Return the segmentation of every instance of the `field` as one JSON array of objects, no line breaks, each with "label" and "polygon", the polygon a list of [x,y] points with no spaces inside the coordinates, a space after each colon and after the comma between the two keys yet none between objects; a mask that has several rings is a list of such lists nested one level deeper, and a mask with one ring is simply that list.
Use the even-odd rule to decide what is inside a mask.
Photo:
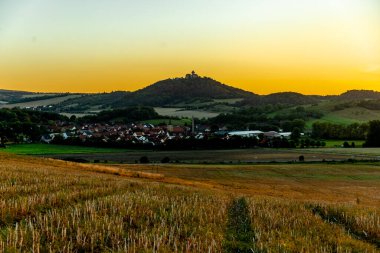
[{"label": "field", "polygon": [[26,108],[31,107],[46,106],[51,105],[58,104],[69,99],[76,98],[80,97],[82,95],[66,95],[68,96],[59,97],[48,99],[39,100],[35,101],[21,103],[9,104],[5,104],[1,105],[0,103],[0,108],[11,108],[15,107]]},{"label": "field", "polygon": [[352,141],[353,142],[355,143],[355,147],[362,147],[365,141],[363,140],[327,140],[325,141],[326,145],[325,147],[330,148],[338,148],[342,147],[344,142],[346,141],[351,145]]},{"label": "field", "polygon": [[191,117],[198,118],[210,118],[215,117],[220,114],[219,113],[203,111],[199,110],[185,110],[181,108],[170,108],[154,107],[155,110],[159,115],[173,117],[178,117],[193,118]]},{"label": "field", "polygon": [[303,152],[308,153],[319,154],[340,155],[350,156],[351,159],[359,159],[357,160],[364,159],[373,159],[377,160],[380,159],[380,148],[322,148],[320,149],[304,149]]},{"label": "field", "polygon": [[330,201],[345,203],[355,203],[360,200],[364,204],[380,207],[380,166],[376,165],[363,163],[364,164],[269,164],[247,165],[129,165],[113,165],[116,167],[136,171],[161,174],[169,182],[174,182],[178,180],[183,184],[205,186],[211,188],[251,195],[261,195],[279,197],[285,197],[293,199],[320,201]]},{"label": "field", "polygon": [[18,156],[0,152],[0,252],[33,251],[38,252],[206,252],[255,252],[379,252],[380,242],[380,167],[371,164],[339,165],[316,164],[276,165],[122,165],[107,166],[85,165],[48,159]]},{"label": "field", "polygon": [[[354,123],[364,123],[376,119],[380,117],[380,110],[371,110],[355,105],[351,105],[351,107],[342,109],[340,110],[336,110],[335,107],[343,103],[342,101],[324,101],[317,104],[303,105],[308,110],[315,111],[323,113],[322,118],[318,119],[311,119],[306,122],[306,129],[311,129],[314,122],[326,122],[336,124],[341,124],[346,125]],[[277,114],[285,114],[299,106],[295,106],[277,111],[268,115],[273,116]]]},{"label": "field", "polygon": [[69,154],[87,154],[106,153],[110,153],[126,151],[125,149],[107,148],[88,147],[72,146],[59,145],[47,144],[17,144],[13,145],[9,145],[4,151],[10,153],[16,154],[33,155],[46,155]]},{"label": "field", "polygon": [[351,107],[353,108],[348,108],[340,111],[332,112],[329,114],[330,118],[334,118],[335,117],[343,119],[343,118],[348,120],[347,121],[351,120],[357,122],[366,122],[371,120],[378,119],[380,116],[380,111],[376,110],[370,110],[365,108],[359,107]]},{"label": "field", "polygon": [[[74,153],[69,150],[59,153],[59,148],[56,153],[51,153],[54,151],[45,151],[48,153],[38,153],[32,150],[30,154],[40,155],[46,157],[61,159],[73,158],[86,160],[92,162],[96,160],[105,161],[112,163],[135,163],[143,156],[147,156],[150,162],[155,163],[160,163],[163,158],[168,157],[172,163],[199,164],[244,164],[257,163],[278,162],[276,163],[298,162],[299,156],[303,155],[306,162],[339,161],[346,161],[350,159],[361,160],[380,160],[380,149],[369,149],[357,148],[353,149],[333,148],[307,149],[244,149],[222,150],[200,150],[178,151],[129,150],[115,150],[104,152],[100,152],[104,149],[99,149],[98,152],[91,152],[91,148],[87,151],[84,147],[82,152]],[[28,154],[27,151],[21,154]]]}]

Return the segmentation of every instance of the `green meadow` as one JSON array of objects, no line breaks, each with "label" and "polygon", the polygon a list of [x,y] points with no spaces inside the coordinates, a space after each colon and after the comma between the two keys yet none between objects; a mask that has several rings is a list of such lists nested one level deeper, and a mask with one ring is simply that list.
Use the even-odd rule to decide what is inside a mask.
[{"label": "green meadow", "polygon": [[13,144],[2,150],[5,152],[22,155],[42,155],[65,154],[81,154],[102,153],[110,153],[128,151],[127,149],[107,148],[88,147],[76,146],[55,145],[51,144]]}]

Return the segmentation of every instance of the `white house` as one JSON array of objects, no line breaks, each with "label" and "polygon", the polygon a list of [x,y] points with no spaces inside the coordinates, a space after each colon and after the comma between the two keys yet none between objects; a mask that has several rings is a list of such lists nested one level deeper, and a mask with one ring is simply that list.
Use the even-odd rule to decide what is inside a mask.
[{"label": "white house", "polygon": [[232,136],[249,137],[259,137],[257,136],[263,133],[263,132],[258,130],[254,130],[252,131],[236,131],[228,132],[227,136]]}]

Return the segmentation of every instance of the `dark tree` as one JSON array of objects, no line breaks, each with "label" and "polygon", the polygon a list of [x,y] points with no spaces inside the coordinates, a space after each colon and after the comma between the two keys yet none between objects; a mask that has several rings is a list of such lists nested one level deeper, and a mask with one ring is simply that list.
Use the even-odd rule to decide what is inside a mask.
[{"label": "dark tree", "polygon": [[369,121],[369,126],[368,133],[366,139],[365,146],[368,147],[380,147],[380,120]]},{"label": "dark tree", "polygon": [[161,163],[169,163],[170,162],[170,158],[168,157],[164,157],[161,161]]},{"label": "dark tree", "polygon": [[149,163],[149,160],[147,156],[143,156],[139,158],[141,159],[139,160],[141,164],[145,164]]},{"label": "dark tree", "polygon": [[301,136],[301,132],[299,128],[297,127],[295,127],[292,132],[291,135],[291,140],[292,140],[296,143],[298,143],[298,141]]}]

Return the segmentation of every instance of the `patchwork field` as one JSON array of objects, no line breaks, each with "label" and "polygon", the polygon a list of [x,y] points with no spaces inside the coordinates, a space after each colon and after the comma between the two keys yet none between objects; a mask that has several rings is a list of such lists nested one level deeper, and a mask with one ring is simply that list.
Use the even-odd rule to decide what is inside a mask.
[{"label": "patchwork field", "polygon": [[372,164],[338,165],[317,164],[283,165],[165,165],[130,165],[100,166],[29,157],[17,156],[0,152],[0,244],[0,252],[34,251],[39,252],[224,252],[380,252],[380,167]]},{"label": "patchwork field", "polygon": [[147,156],[150,162],[155,163],[160,163],[163,158],[168,157],[172,163],[208,164],[240,164],[249,163],[286,162],[298,162],[299,156],[303,155],[306,162],[337,161],[347,161],[348,159],[365,160],[380,160],[380,149],[364,149],[360,148],[354,149],[332,148],[320,149],[277,149],[244,149],[222,150],[200,150],[178,151],[163,151],[141,150],[114,150],[74,147],[72,152],[66,147],[52,147],[51,150],[47,144],[45,149],[30,150],[15,148],[8,151],[20,154],[29,154],[60,159],[66,159],[70,158],[83,159],[93,163],[95,160],[102,161],[106,161],[109,163],[137,163],[142,156]]},{"label": "patchwork field", "polygon": [[0,103],[0,108],[12,108],[16,107],[25,108],[31,107],[46,106],[51,105],[58,104],[69,99],[76,98],[80,97],[82,95],[68,95],[66,96],[58,97],[49,99],[45,99],[28,102],[11,104],[5,104],[1,105]]},{"label": "patchwork field", "polygon": [[198,118],[210,118],[215,117],[220,114],[218,113],[205,111],[197,110],[185,110],[182,108],[172,108],[154,107],[155,110],[158,114],[163,116],[178,117],[193,118],[191,117]]}]

